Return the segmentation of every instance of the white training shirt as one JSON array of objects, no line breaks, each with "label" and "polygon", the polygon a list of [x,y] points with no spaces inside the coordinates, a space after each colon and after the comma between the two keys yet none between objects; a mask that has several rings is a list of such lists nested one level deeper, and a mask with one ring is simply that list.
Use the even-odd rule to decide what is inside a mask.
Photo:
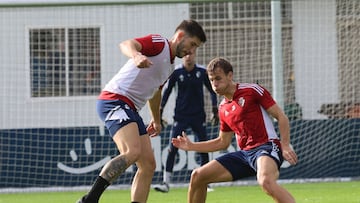
[{"label": "white training shirt", "polygon": [[138,68],[131,57],[127,62],[119,71],[105,86],[103,91],[108,92],[106,95],[100,95],[100,99],[114,98],[108,94],[109,92],[127,97],[131,101],[132,101],[138,111],[145,105],[148,100],[152,98],[154,94],[164,83],[168,78],[175,68],[171,57],[171,53],[168,41],[159,35],[149,35],[143,38],[149,39],[150,36],[152,40],[147,40],[141,41],[142,45],[142,50],[150,50],[147,46],[156,47],[154,46],[160,47],[158,43],[162,43],[163,49],[158,53],[154,53],[157,55],[148,56],[148,54],[142,52],[142,54],[146,55],[153,64],[147,68]]}]

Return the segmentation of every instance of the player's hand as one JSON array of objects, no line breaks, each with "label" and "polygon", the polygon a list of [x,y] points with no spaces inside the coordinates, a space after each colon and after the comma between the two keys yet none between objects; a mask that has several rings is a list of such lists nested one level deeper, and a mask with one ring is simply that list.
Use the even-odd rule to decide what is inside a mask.
[{"label": "player's hand", "polygon": [[166,127],[168,124],[166,120],[162,119],[161,120],[161,126],[162,128],[166,128]]},{"label": "player's hand", "polygon": [[144,55],[139,52],[138,52],[133,59],[135,64],[138,68],[146,68],[150,67],[150,65],[154,64]]},{"label": "player's hand", "polygon": [[179,134],[176,138],[172,138],[172,140],[171,141],[174,146],[180,149],[185,150],[190,150],[190,147],[192,143],[188,137],[187,136],[185,132],[182,132],[182,133],[181,137]]},{"label": "player's hand", "polygon": [[219,123],[218,109],[215,105],[212,109],[213,116],[211,120],[211,124],[214,126],[217,126]]},{"label": "player's hand", "polygon": [[151,120],[149,125],[148,125],[147,129],[146,129],[150,137],[154,137],[160,134],[162,128],[161,127],[161,123],[153,122],[155,121]]},{"label": "player's hand", "polygon": [[215,114],[211,120],[211,125],[213,126],[217,126],[219,123],[219,117],[216,115]]},{"label": "player's hand", "polygon": [[167,122],[167,121],[163,119],[163,107],[160,107],[160,114],[161,122],[160,120],[161,124],[161,127],[164,128],[166,127],[168,123]]},{"label": "player's hand", "polygon": [[285,160],[288,161],[291,165],[295,165],[296,164],[298,160],[297,155],[291,146],[291,145],[282,144],[282,153]]}]

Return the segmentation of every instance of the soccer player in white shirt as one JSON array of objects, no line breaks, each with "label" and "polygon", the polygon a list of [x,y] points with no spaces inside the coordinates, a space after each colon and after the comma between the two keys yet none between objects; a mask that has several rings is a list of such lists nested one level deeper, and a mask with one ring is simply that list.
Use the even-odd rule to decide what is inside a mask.
[{"label": "soccer player in white shirt", "polygon": [[[181,58],[196,51],[199,46],[206,41],[206,36],[202,28],[196,21],[190,20],[184,20],[178,25],[172,38],[168,40],[157,34],[153,34],[133,39],[130,39],[120,43],[120,48],[123,54],[130,58],[127,62],[111,80],[106,85],[100,94],[97,103],[97,111],[101,120],[104,122],[118,149],[120,154],[105,164],[90,191],[79,200],[78,203],[98,203],[100,197],[108,186],[114,181],[130,166],[135,163],[138,169],[133,179],[131,191],[131,202],[146,203],[156,164],[150,141],[150,137],[158,135],[161,130],[160,112],[159,108],[161,99],[161,87],[173,71],[173,62],[176,56]],[[152,119],[146,128],[143,121],[137,112],[148,102],[151,113]]]}]

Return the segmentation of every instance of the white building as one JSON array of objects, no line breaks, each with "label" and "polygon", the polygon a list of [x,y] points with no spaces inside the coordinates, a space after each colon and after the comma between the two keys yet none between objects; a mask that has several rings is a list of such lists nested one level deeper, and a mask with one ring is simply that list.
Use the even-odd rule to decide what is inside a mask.
[{"label": "white building", "polygon": [[[118,44],[123,40],[155,32],[170,38],[179,22],[190,17],[188,3],[160,3],[148,4],[152,1],[103,1],[89,0],[85,1],[55,0],[50,1],[32,0],[27,1],[23,0],[2,0],[0,4],[0,54],[1,58],[0,91],[0,129],[49,127],[102,126],[95,111],[96,94],[91,93],[100,89],[83,90],[89,70],[96,70],[98,79],[90,79],[90,82],[101,83],[102,88],[105,84],[127,59],[119,51]],[[317,112],[322,104],[340,102],[339,87],[339,74],[336,13],[337,5],[335,0],[323,1],[304,0],[292,2],[292,18],[293,68],[295,75],[295,90],[296,102],[301,105],[304,119],[320,119],[326,117]],[[49,50],[54,51],[63,50],[63,55],[58,60],[62,60],[60,70],[57,62],[44,62],[58,75],[41,75],[34,68],[36,64],[33,60],[39,53],[51,58]],[[141,112],[146,123],[149,119],[146,108]],[[41,47],[45,43],[50,43],[54,47]],[[171,119],[171,110],[164,115]],[[167,105],[167,109],[172,109],[174,103]],[[47,42],[42,41],[44,36],[48,36]],[[89,46],[88,40],[96,43]],[[60,76],[61,81],[52,81]],[[80,42],[84,42],[87,47],[83,47]],[[43,77],[43,81],[33,81]],[[79,50],[87,54],[82,55]]]}]

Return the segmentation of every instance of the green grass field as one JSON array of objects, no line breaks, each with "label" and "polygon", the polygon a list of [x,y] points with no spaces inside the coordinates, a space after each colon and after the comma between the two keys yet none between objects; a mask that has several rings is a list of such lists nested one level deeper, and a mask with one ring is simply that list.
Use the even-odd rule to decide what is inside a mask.
[{"label": "green grass field", "polygon": [[[294,196],[298,203],[360,203],[360,181],[353,181],[351,182],[335,182],[313,183],[291,184],[283,184]],[[262,192],[258,186],[242,186],[222,187],[214,187],[215,191],[208,193],[207,203],[269,203],[273,202],[269,197]],[[78,198],[84,194],[84,191],[75,191],[73,192],[66,192],[20,193],[0,194],[0,203],[74,203]],[[187,188],[174,188],[168,193],[161,193],[151,190],[148,202],[151,203],[186,203]],[[100,201],[102,203],[123,203],[130,202],[130,195],[129,190],[107,190]]]}]

